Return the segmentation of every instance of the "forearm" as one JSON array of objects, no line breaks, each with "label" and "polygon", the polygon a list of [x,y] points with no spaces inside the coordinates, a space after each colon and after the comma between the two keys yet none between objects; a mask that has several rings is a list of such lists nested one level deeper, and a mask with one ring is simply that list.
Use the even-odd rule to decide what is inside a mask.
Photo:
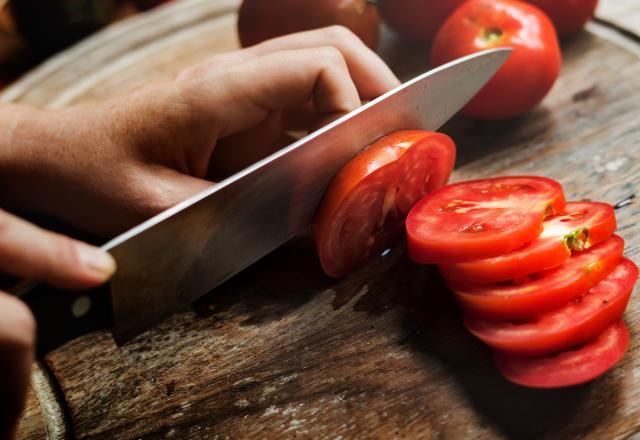
[{"label": "forearm", "polygon": [[33,154],[29,151],[39,135],[41,129],[37,127],[40,123],[35,120],[40,119],[39,110],[30,107],[12,104],[1,104],[0,109],[0,189],[0,206],[19,208],[24,208],[20,202],[22,198],[20,194],[29,182],[29,171],[30,161],[24,160]]},{"label": "forearm", "polygon": [[80,139],[93,143],[93,136],[85,121],[77,120],[77,113],[66,110],[44,110],[26,106],[10,104],[0,105],[0,206],[13,209],[41,212],[57,215],[56,205],[64,204],[73,182],[73,176],[68,176],[69,163],[80,162],[76,159],[83,146]]}]

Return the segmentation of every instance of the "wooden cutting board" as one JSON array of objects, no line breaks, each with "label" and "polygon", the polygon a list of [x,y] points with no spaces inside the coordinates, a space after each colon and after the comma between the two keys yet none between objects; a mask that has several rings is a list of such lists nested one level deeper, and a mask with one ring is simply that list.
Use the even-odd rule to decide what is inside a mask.
[{"label": "wooden cutting board", "polygon": [[[108,332],[91,333],[47,354],[37,365],[20,438],[177,438],[181,439],[238,438],[621,438],[640,433],[640,301],[634,296],[625,317],[631,333],[631,346],[620,366],[588,385],[553,391],[528,390],[505,382],[495,369],[489,351],[463,330],[460,312],[432,268],[410,264],[402,244],[345,279],[334,281],[322,275],[309,237],[299,237],[201,300],[192,311],[179,313],[124,346],[117,348]],[[542,106],[524,117],[509,122],[483,123],[457,118],[443,129],[458,142],[460,161],[452,180],[507,174],[541,174],[561,181],[569,199],[600,199],[615,204],[640,192],[640,39],[628,30],[628,15],[614,27],[603,20],[564,45],[565,61],[561,78]],[[191,0],[121,23],[42,65],[5,92],[1,99],[54,107],[105,98],[176,71],[208,55],[236,48],[234,1]],[[386,34],[380,52],[401,77],[406,78],[426,69],[426,50],[408,46]],[[620,234],[627,240],[627,256],[640,262],[640,200],[617,210]]]}]

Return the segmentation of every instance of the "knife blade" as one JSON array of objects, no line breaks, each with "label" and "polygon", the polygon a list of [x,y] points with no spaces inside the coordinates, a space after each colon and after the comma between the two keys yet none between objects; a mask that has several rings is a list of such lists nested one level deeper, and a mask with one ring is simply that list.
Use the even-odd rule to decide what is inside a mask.
[{"label": "knife blade", "polygon": [[346,162],[365,147],[389,132],[400,129],[416,129],[437,130],[471,99],[504,63],[512,50],[502,48],[484,51],[461,58],[420,75],[253,165],[146,221],[105,244],[102,249],[112,253],[119,267],[110,284],[114,336],[120,344],[139,334],[176,311],[183,308],[310,226],[316,209],[331,179]]}]

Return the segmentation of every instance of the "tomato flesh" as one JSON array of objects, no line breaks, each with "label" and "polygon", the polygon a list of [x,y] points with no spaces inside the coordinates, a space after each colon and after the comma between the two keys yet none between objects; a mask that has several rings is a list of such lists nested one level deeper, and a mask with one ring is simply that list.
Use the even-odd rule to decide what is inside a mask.
[{"label": "tomato flesh", "polygon": [[465,284],[448,281],[456,299],[465,312],[490,319],[507,319],[530,318],[564,304],[582,295],[612,272],[622,257],[625,240],[615,235],[586,251],[577,253],[561,265],[553,269],[529,275],[523,278],[500,283],[485,284]]},{"label": "tomato flesh", "polygon": [[565,204],[562,188],[559,183],[544,177],[517,176],[486,179],[463,182],[447,186],[431,193],[418,202],[409,213],[406,223],[409,255],[412,260],[419,263],[454,263],[498,256],[518,248],[537,237],[542,231],[543,220],[547,216],[562,211]]},{"label": "tomato flesh", "polygon": [[423,131],[398,131],[382,138],[345,165],[334,178],[318,210],[315,223],[316,243],[321,264],[327,274],[334,277],[343,276],[354,269],[369,257],[380,253],[402,234],[405,217],[415,202],[428,193],[444,185],[450,176],[455,160],[455,143],[445,134]]},{"label": "tomato flesh", "polygon": [[583,343],[596,337],[609,326],[620,319],[627,305],[638,276],[638,268],[631,260],[623,258],[609,275],[588,291],[585,295],[562,306],[527,322],[515,322],[487,320],[470,315],[465,316],[465,326],[474,335],[495,350],[526,356],[540,355],[559,351]]},{"label": "tomato flesh", "polygon": [[543,231],[541,235],[523,247],[511,252],[497,257],[455,264],[444,264],[439,267],[441,273],[445,278],[470,283],[490,283],[522,277],[529,274],[553,268],[561,264],[569,258],[572,251],[582,251],[610,237],[616,231],[616,221],[613,208],[610,204],[595,202],[567,202],[563,214],[547,218],[543,224]]},{"label": "tomato flesh", "polygon": [[496,352],[494,354],[494,359],[502,375],[510,381],[520,385],[536,388],[556,388],[577,385],[594,379],[615,366],[622,357],[628,346],[629,338],[627,329],[623,321],[620,320],[610,326],[594,339],[578,348],[561,352],[557,354],[540,357],[525,357]]}]

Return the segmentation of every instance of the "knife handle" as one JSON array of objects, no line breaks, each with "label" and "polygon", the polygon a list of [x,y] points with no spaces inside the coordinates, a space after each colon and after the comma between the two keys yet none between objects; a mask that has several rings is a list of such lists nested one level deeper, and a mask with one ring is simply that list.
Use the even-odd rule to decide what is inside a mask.
[{"label": "knife handle", "polygon": [[9,291],[19,297],[29,306],[37,321],[37,354],[41,356],[71,340],[93,331],[112,328],[113,318],[108,284],[94,289],[79,291],[71,291],[52,287],[44,284],[32,282],[24,282]]}]

